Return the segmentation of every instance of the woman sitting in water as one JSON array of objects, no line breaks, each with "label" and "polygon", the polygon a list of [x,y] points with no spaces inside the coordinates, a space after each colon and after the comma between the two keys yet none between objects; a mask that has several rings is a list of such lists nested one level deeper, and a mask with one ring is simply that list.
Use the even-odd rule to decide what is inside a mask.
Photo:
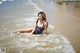
[{"label": "woman sitting in water", "polygon": [[47,21],[46,14],[43,12],[39,12],[38,14],[38,18],[36,22],[36,24],[34,28],[24,29],[18,30],[15,32],[26,33],[37,34],[41,34],[44,30],[47,35],[48,22]]}]

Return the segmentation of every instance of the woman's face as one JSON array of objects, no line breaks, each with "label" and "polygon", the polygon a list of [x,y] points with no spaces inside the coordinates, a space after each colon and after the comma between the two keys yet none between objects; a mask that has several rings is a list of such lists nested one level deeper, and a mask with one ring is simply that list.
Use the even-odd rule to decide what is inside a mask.
[{"label": "woman's face", "polygon": [[42,15],[40,13],[38,16],[39,19],[42,19]]}]

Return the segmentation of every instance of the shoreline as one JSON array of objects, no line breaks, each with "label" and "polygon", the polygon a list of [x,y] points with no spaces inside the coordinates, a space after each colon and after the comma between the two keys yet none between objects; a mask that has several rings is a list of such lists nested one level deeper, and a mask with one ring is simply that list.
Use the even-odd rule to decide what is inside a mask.
[{"label": "shoreline", "polygon": [[[68,39],[71,43],[71,44],[76,52],[76,53],[80,53],[80,49],[79,51],[80,45],[79,47],[80,43],[79,41],[80,41],[79,37],[80,38],[79,34],[80,36],[80,20],[79,16],[75,16],[74,14],[67,12],[66,6],[58,6],[58,8],[53,5],[52,6],[48,6],[51,4],[47,1],[49,0],[46,1],[38,1],[38,3],[37,3],[40,8],[41,8],[46,12],[47,18],[50,24],[53,24],[51,25],[55,26],[56,30],[58,31]],[[42,4],[40,6],[40,4],[41,2]],[[74,11],[73,13],[75,13]],[[45,2],[45,3],[44,4],[44,2]],[[46,3],[47,3],[47,4],[46,5]],[[69,8],[70,8],[70,7],[69,6]],[[39,3],[39,2],[40,2],[40,3]]]}]

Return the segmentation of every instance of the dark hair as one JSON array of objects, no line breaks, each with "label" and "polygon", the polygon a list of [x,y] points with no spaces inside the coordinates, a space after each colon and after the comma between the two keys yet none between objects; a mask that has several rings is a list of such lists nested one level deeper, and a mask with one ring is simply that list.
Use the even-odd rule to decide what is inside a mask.
[{"label": "dark hair", "polygon": [[[37,16],[39,16],[40,13],[42,17],[45,22],[47,20],[46,15],[45,13],[41,11],[42,12],[39,12]],[[37,19],[36,23],[37,25],[37,23],[39,19]]]},{"label": "dark hair", "polygon": [[40,13],[41,15],[44,21],[45,20],[46,21],[47,20],[46,15],[45,13],[41,11],[41,12],[38,13],[38,17]]}]

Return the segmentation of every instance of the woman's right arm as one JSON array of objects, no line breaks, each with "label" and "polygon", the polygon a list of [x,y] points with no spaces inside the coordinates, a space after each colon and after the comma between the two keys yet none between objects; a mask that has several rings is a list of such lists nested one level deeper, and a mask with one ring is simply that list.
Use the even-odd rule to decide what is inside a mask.
[{"label": "woman's right arm", "polygon": [[35,25],[31,33],[32,35],[35,30],[36,28],[36,25]]}]

